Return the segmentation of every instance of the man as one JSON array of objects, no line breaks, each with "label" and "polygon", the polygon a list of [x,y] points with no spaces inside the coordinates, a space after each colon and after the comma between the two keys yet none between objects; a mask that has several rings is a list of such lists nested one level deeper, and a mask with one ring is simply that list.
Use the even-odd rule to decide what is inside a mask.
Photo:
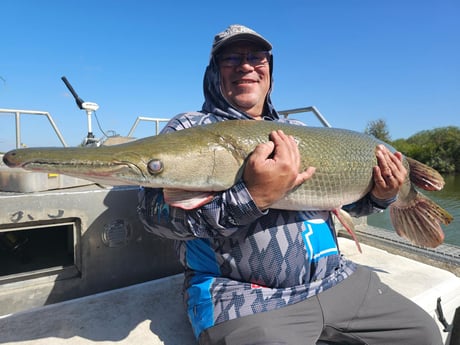
[{"label": "man", "polygon": [[[178,255],[185,269],[184,296],[188,314],[193,330],[200,344],[253,345],[271,344],[310,345],[320,340],[338,344],[441,344],[441,337],[435,323],[422,309],[381,283],[374,272],[354,264],[341,256],[330,212],[292,211],[273,209],[269,206],[314,174],[314,166],[300,172],[300,156],[295,140],[280,131],[274,131],[268,142],[258,145],[247,161],[242,179],[229,189],[216,194],[210,203],[188,211],[165,204],[161,189],[145,189],[140,192],[139,214],[148,231],[176,240]],[[239,25],[232,25],[215,37],[204,79],[205,102],[200,112],[180,114],[171,120],[162,132],[168,132],[219,121],[239,119],[287,122],[302,125],[294,120],[280,119],[270,100],[273,68],[272,46],[265,38],[249,28]],[[375,185],[371,192],[361,200],[344,208],[356,217],[380,211],[394,201],[407,173],[401,162],[401,153],[392,154],[382,146],[377,149],[378,166],[374,168]]]}]

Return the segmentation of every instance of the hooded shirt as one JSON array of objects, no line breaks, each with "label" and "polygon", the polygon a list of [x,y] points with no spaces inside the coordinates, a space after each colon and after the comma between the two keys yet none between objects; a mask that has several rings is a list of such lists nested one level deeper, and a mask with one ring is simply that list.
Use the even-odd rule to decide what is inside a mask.
[{"label": "hooded shirt", "polygon": [[[243,181],[239,181],[231,188],[216,195],[210,203],[193,210],[185,210],[169,206],[165,203],[161,189],[146,188],[141,190],[138,211],[147,231],[176,240],[176,251],[185,271],[184,290],[184,300],[194,333],[197,339],[202,331],[219,323],[244,316],[272,310],[302,301],[334,286],[355,272],[355,265],[340,254],[333,222],[330,212],[295,211],[270,209],[261,212],[253,201]],[[212,57],[205,73],[203,84],[205,100],[201,111],[179,114],[171,120],[163,130],[164,133],[219,121],[234,120],[254,120],[248,115],[232,107],[221,93],[219,67]],[[346,208],[354,216],[367,215],[387,207],[368,196],[356,203]],[[264,120],[286,122],[302,125],[298,120],[280,119],[270,100],[270,91],[267,96]],[[273,59],[270,63],[270,74],[273,69]]]}]

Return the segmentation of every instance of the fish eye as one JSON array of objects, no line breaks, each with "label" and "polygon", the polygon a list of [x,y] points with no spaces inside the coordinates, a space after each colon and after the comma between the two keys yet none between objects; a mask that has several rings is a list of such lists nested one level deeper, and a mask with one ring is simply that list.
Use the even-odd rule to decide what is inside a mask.
[{"label": "fish eye", "polygon": [[163,165],[162,161],[157,159],[152,159],[154,160],[149,161],[147,165],[148,171],[152,174],[158,174],[162,172],[163,170]]}]

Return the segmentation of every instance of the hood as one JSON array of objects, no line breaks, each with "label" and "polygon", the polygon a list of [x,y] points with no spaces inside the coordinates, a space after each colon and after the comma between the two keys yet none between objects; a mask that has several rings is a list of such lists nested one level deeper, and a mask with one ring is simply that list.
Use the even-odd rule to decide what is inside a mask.
[{"label": "hood", "polygon": [[[230,119],[252,119],[252,117],[247,114],[236,109],[231,105],[230,105],[222,94],[220,84],[220,72],[215,58],[211,57],[209,64],[206,69],[203,82],[203,88],[205,100],[202,109],[203,112],[208,113],[212,113]],[[271,56],[270,63],[270,73],[271,85],[265,101],[265,109],[264,120],[275,120],[279,119],[279,116],[271,102],[270,96],[273,85],[273,79],[272,75],[273,71],[273,56]]]}]

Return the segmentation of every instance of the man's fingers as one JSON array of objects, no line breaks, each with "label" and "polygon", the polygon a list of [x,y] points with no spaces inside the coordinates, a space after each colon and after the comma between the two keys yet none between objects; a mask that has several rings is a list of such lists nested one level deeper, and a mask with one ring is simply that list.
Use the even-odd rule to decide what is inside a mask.
[{"label": "man's fingers", "polygon": [[296,181],[296,185],[300,185],[301,184],[312,177],[316,170],[316,168],[314,167],[308,167],[305,171],[301,172],[297,177]]},{"label": "man's fingers", "polygon": [[257,145],[252,154],[253,156],[260,157],[264,159],[266,159],[272,154],[275,147],[275,145],[273,141],[267,141],[269,142],[262,143]]},{"label": "man's fingers", "polygon": [[[297,166],[301,167],[301,156],[299,151],[297,142],[292,135],[286,135],[283,131],[280,130],[272,132],[271,137],[275,144],[275,151],[278,152],[284,151],[284,153],[290,156],[291,162],[295,162]],[[294,184],[296,186],[301,184],[307,180],[312,177],[316,169],[317,168],[312,167],[308,167],[305,171],[299,172],[295,179]],[[276,152],[275,155],[276,158]]]},{"label": "man's fingers", "polygon": [[388,186],[397,186],[401,184],[404,180],[406,176],[406,170],[402,162],[402,154],[399,152],[393,153],[388,150],[384,145],[378,145],[376,152],[378,163],[378,169],[375,170],[374,173],[378,180]]}]

